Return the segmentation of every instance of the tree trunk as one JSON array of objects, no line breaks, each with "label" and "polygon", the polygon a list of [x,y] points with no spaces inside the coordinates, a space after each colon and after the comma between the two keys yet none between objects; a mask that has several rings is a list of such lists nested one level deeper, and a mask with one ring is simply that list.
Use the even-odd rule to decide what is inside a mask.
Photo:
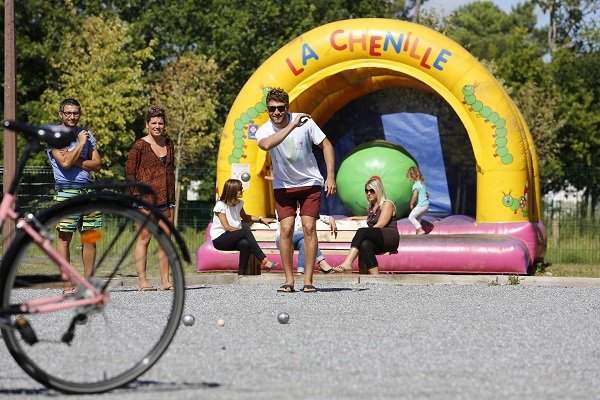
[{"label": "tree trunk", "polygon": [[421,0],[415,0],[414,14],[413,15],[412,22],[414,23],[418,23],[420,19],[420,12]]},{"label": "tree trunk", "polygon": [[182,133],[180,129],[177,133],[177,137],[176,144],[177,147],[175,161],[175,200],[176,202],[174,218],[174,224],[176,228],[178,225],[178,218],[180,206],[180,187],[179,178],[181,154],[181,139]]}]

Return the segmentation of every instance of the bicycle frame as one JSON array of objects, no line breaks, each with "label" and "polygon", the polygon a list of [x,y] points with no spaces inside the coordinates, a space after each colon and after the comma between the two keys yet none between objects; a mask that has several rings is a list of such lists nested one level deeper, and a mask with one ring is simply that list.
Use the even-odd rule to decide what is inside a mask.
[{"label": "bicycle frame", "polygon": [[[75,284],[80,285],[86,289],[86,298],[68,298],[62,295],[37,300],[21,304],[9,310],[0,309],[0,315],[4,315],[51,312],[69,308],[75,308],[92,304],[105,304],[108,300],[108,295],[96,288],[84,277],[62,256],[50,245],[48,232],[39,232],[31,225],[37,225],[34,214],[28,214],[26,218],[20,218],[15,211],[15,206],[17,201],[16,190],[22,176],[22,172],[32,152],[40,149],[40,143],[36,140],[28,140],[21,156],[18,161],[16,171],[8,191],[4,195],[0,204],[0,229],[6,220],[16,221],[16,229],[22,229],[47,256],[58,266],[63,280],[67,280]],[[5,121],[4,125],[8,128],[17,130],[25,133],[28,139],[35,135],[44,140],[59,145],[71,140],[69,136],[71,133],[65,128],[55,126],[43,127],[34,127],[11,121]]]}]

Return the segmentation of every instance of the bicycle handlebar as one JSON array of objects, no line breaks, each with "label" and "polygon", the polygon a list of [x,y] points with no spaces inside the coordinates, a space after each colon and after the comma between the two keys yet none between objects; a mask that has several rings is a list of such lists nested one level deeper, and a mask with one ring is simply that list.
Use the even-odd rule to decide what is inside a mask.
[{"label": "bicycle handlebar", "polygon": [[75,140],[74,132],[70,128],[60,125],[39,125],[41,126],[32,125],[17,121],[5,120],[3,123],[4,128],[23,133],[30,141],[36,138],[48,143],[51,147],[62,148],[66,147]]}]

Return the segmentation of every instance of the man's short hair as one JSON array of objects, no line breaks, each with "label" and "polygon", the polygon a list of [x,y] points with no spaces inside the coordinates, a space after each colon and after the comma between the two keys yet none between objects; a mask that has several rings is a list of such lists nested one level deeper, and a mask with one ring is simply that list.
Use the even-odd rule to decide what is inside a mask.
[{"label": "man's short hair", "polygon": [[286,106],[289,105],[289,96],[287,92],[283,89],[278,87],[270,90],[267,95],[266,100],[267,105],[270,101],[275,101],[277,102],[284,103]]},{"label": "man's short hair", "polygon": [[72,98],[65,98],[60,104],[60,108],[58,109],[62,112],[64,111],[64,107],[67,105],[76,106],[80,108],[81,108],[81,106],[79,102],[76,99]]}]

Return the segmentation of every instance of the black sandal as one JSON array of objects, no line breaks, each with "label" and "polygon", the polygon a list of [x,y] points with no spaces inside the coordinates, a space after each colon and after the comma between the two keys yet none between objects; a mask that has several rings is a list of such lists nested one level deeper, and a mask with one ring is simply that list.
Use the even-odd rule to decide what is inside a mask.
[{"label": "black sandal", "polygon": [[317,292],[317,289],[312,285],[304,285],[302,289],[303,292],[306,293],[313,293]]},{"label": "black sandal", "polygon": [[295,292],[294,287],[293,285],[287,284],[283,284],[279,289],[278,287],[277,292],[290,293]]},{"label": "black sandal", "polygon": [[333,271],[333,267],[331,267],[331,268],[327,270],[321,267],[321,266],[320,264],[318,268],[320,272],[327,274],[332,272]]}]

